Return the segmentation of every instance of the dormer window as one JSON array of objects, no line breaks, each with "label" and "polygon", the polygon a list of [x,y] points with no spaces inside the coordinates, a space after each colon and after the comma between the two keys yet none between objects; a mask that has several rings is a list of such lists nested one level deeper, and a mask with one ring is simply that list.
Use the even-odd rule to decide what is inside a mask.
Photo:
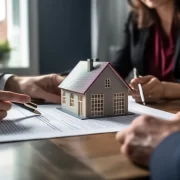
[{"label": "dormer window", "polygon": [[105,81],[105,88],[110,88],[111,86],[111,80],[108,78],[106,78]]}]

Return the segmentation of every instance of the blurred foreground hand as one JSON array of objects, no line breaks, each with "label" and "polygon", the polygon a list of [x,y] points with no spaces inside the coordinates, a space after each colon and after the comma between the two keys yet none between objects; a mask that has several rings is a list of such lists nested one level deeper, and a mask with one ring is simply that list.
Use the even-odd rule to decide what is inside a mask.
[{"label": "blurred foreground hand", "polygon": [[127,155],[130,160],[137,164],[148,168],[149,164],[150,157],[153,151],[159,144],[162,141],[168,136],[172,133],[177,132],[175,131],[180,131],[180,112],[173,117],[172,121],[163,120],[156,118],[148,116],[140,116],[132,122],[132,123],[129,128],[122,132],[118,132],[116,135],[116,140],[119,142],[120,146],[120,150],[123,154]]}]

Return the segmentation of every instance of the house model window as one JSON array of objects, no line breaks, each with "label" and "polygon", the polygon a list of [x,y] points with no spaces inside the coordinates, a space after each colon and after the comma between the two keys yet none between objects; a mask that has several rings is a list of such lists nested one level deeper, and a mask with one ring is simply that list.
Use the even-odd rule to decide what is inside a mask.
[{"label": "house model window", "polygon": [[70,106],[73,107],[74,107],[74,94],[72,92],[70,95]]},{"label": "house model window", "polygon": [[66,102],[66,93],[67,92],[63,91],[62,98],[62,103],[65,104]]},{"label": "house model window", "polygon": [[93,94],[91,97],[91,107],[92,105],[91,109],[91,113],[92,117],[94,117],[103,116],[104,114],[104,95],[102,94]]},{"label": "house model window", "polygon": [[114,96],[114,115],[124,114],[125,112],[125,93],[115,93]]},{"label": "house model window", "polygon": [[105,81],[105,88],[110,88],[111,86],[111,80],[108,78],[106,78]]}]

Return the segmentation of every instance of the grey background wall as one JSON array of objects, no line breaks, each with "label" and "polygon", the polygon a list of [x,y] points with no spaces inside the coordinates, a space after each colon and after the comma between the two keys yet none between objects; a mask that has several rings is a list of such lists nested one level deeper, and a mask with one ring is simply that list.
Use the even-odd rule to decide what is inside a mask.
[{"label": "grey background wall", "polygon": [[39,24],[39,40],[40,72],[41,74],[54,72],[55,73],[61,72],[70,68],[74,67],[79,60],[84,59],[91,57],[91,33],[90,35],[91,30],[90,19],[91,19],[90,14],[91,5],[90,0],[38,0]]},{"label": "grey background wall", "polygon": [[124,28],[124,24],[128,14],[127,0],[38,0],[39,41],[40,71],[41,74],[54,72],[55,73],[61,72],[65,70],[73,68],[79,60],[85,59],[91,57],[97,57],[104,61],[110,61],[114,58],[112,55],[116,49],[121,46],[122,32]]},{"label": "grey background wall", "polygon": [[121,40],[123,37],[124,24],[127,18],[128,12],[127,0],[93,0],[91,1],[92,7],[91,11],[92,17],[92,21],[91,19],[92,27],[91,25],[92,39],[92,45],[91,43],[92,51],[92,56],[97,57],[104,61],[110,61],[113,59],[112,54],[112,52],[116,50],[116,48],[121,46]]}]

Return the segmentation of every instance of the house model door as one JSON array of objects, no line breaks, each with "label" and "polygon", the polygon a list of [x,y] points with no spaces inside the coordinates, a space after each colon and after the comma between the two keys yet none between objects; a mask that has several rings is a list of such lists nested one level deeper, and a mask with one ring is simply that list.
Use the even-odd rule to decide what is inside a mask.
[{"label": "house model door", "polygon": [[82,96],[79,95],[78,98],[78,114],[79,116],[83,116],[83,112],[82,101]]}]

